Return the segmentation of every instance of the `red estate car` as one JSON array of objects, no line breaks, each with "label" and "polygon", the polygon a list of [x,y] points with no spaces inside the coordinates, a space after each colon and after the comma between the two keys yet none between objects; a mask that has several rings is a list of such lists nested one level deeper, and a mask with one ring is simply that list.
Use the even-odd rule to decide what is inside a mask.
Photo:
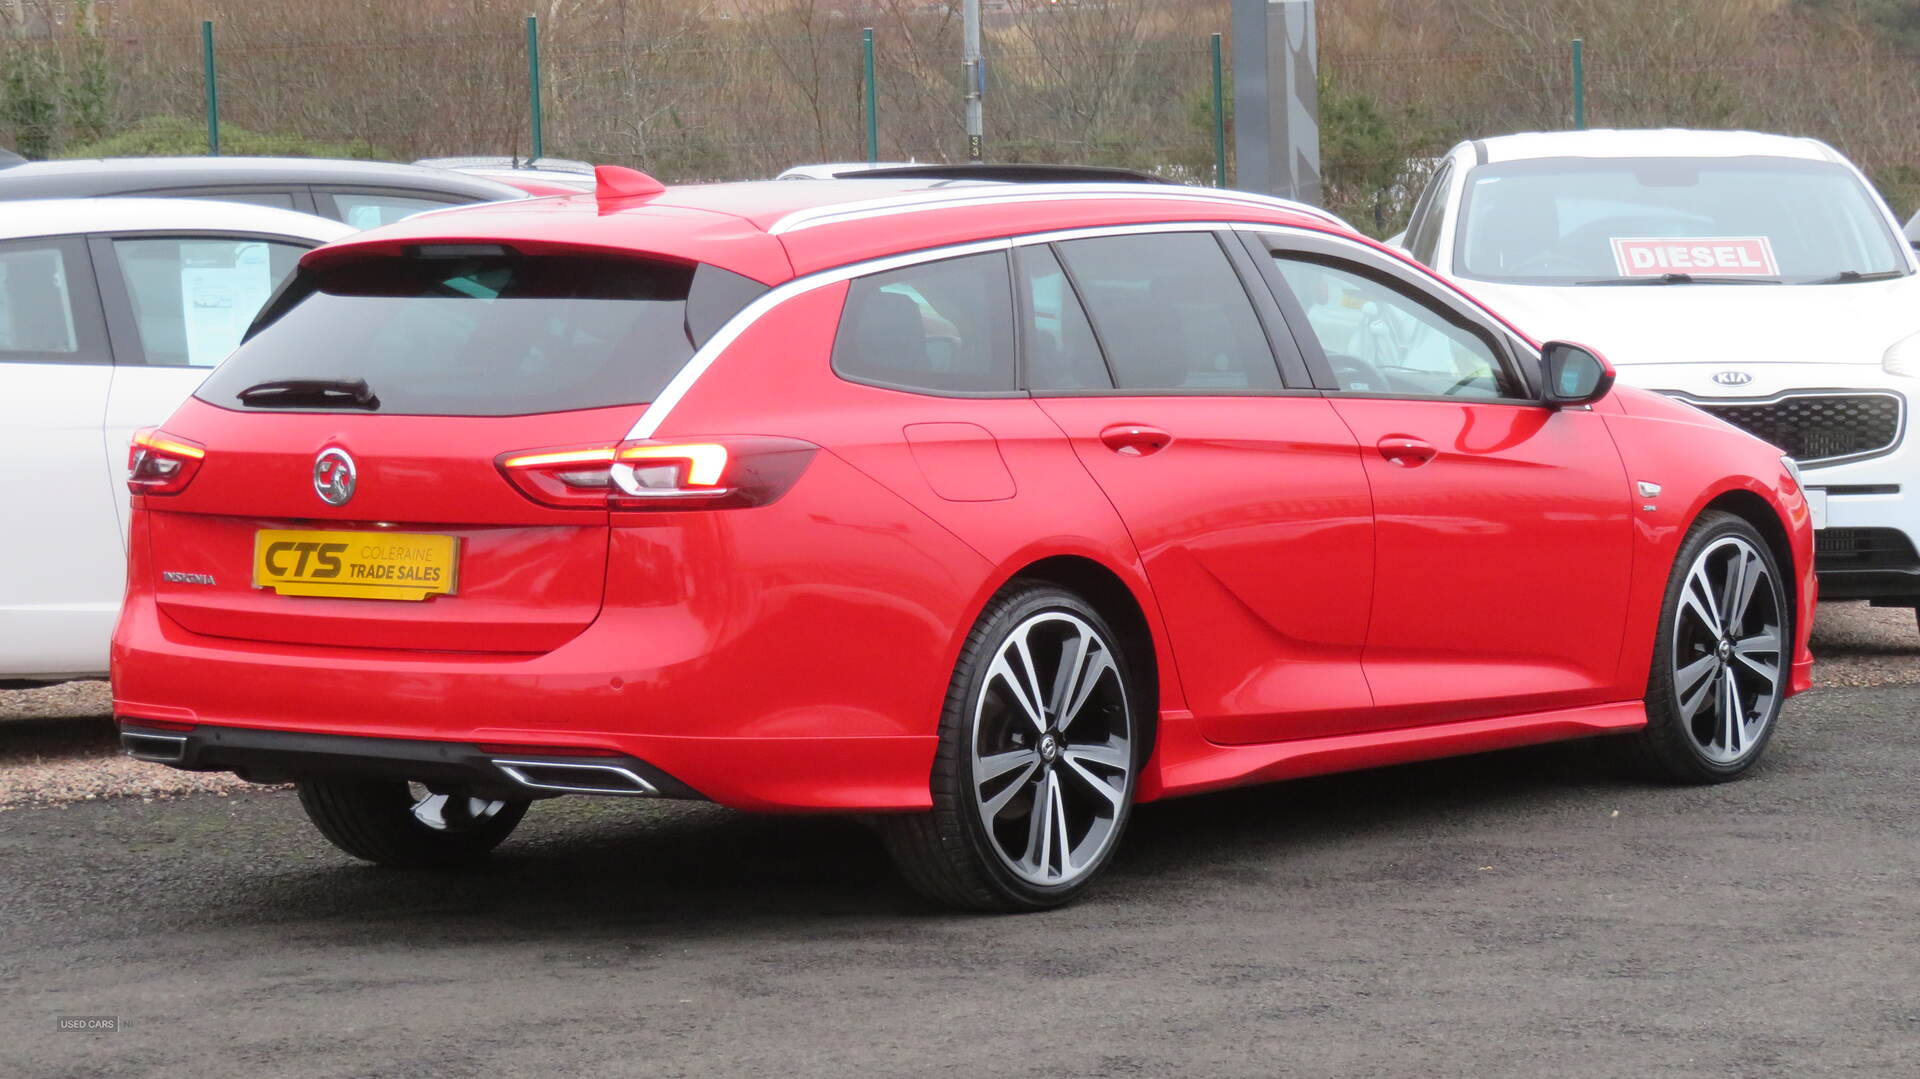
[{"label": "red estate car", "polygon": [[1591,735],[1626,735],[1670,778],[1714,783],[1748,770],[1765,747],[1785,697],[1808,687],[1814,585],[1808,505],[1779,451],[1684,404],[1612,384],[1606,361],[1571,343],[1539,347],[1449,284],[1315,210],[1254,195],[1166,186],[857,180],[665,188],[636,172],[602,169],[598,194],[434,212],[311,251],[239,349],[170,420],[135,443],[130,588],[114,646],[113,688],[125,746],[144,760],[296,784],[323,835],[351,854],[390,865],[443,865],[479,857],[509,835],[532,800],[565,794],[701,798],[746,810],[871,813],[909,881],[939,901],[987,910],[1047,908],[1080,894],[1109,861],[1136,803],[1228,786]]}]

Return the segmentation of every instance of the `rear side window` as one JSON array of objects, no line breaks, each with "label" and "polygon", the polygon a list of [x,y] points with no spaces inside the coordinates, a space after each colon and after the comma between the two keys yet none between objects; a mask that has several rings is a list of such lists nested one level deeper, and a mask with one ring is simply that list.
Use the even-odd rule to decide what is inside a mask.
[{"label": "rear side window", "polygon": [[[696,345],[687,321],[689,294],[697,275],[693,264],[582,256],[525,256],[509,253],[454,254],[450,257],[392,257],[366,260],[303,275],[269,310],[247,341],[202,386],[196,396],[220,407],[247,408],[240,395],[250,387],[287,380],[364,381],[382,413],[476,416],[515,415],[652,402],[691,356]],[[255,407],[302,407],[288,398],[254,395]]]},{"label": "rear side window", "polygon": [[1022,329],[1029,390],[1066,392],[1112,389],[1113,383],[1098,342],[1079,299],[1050,248],[1043,244],[1016,249],[1018,289],[1022,305]]},{"label": "rear side window", "polygon": [[186,198],[209,201],[235,202],[266,207],[292,210],[297,208],[293,194],[285,191],[209,190],[197,190],[188,192],[152,192],[156,196]]},{"label": "rear side window", "polygon": [[393,223],[418,213],[436,209],[443,209],[456,204],[448,201],[396,194],[335,192],[331,194],[339,219],[353,228],[364,230]]},{"label": "rear side window", "polygon": [[1005,253],[995,252],[921,264],[859,278],[851,283],[834,345],[833,368],[850,380],[903,389],[944,394],[1004,393],[1015,391],[1012,300]]},{"label": "rear side window", "polygon": [[106,359],[93,292],[83,252],[74,240],[30,240],[0,244],[0,362],[102,362]]},{"label": "rear side window", "polygon": [[289,243],[239,238],[143,238],[114,240],[112,249],[126,286],[145,362],[150,365],[212,367],[228,356],[276,288],[291,273],[303,247]]},{"label": "rear side window", "polygon": [[1283,388],[1274,357],[1250,300],[1228,258],[1212,234],[1183,232],[1100,237],[1059,243],[1057,249],[1086,306],[1120,389],[1226,393]]}]

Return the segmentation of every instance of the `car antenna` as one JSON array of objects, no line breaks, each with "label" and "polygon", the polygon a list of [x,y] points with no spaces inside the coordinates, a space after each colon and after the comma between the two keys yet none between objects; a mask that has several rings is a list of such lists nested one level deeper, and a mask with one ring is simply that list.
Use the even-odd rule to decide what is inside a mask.
[{"label": "car antenna", "polygon": [[615,165],[599,165],[594,170],[596,185],[595,194],[598,199],[625,198],[658,194],[665,190],[665,185],[650,175],[637,170]]}]

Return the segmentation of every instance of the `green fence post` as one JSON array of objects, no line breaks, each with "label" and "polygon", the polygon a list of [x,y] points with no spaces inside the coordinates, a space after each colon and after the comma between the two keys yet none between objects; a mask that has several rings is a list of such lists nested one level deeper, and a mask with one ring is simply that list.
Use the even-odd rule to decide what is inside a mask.
[{"label": "green fence post", "polygon": [[212,156],[220,156],[218,102],[213,21],[202,20],[203,67],[206,113],[208,154]]},{"label": "green fence post", "polygon": [[526,19],[527,54],[530,101],[530,121],[532,148],[532,160],[536,162],[543,157],[543,117],[537,16],[529,15]]},{"label": "green fence post", "polygon": [[1586,128],[1583,59],[1583,39],[1572,39],[1572,53],[1571,57],[1572,71],[1573,126],[1578,131]]},{"label": "green fence post", "polygon": [[866,27],[863,31],[863,48],[865,95],[865,114],[867,159],[869,163],[878,163],[877,93],[875,76],[874,30]]},{"label": "green fence post", "polygon": [[1214,131],[1215,187],[1227,187],[1226,132],[1224,109],[1224,91],[1222,49],[1222,35],[1217,32],[1211,35],[1212,105]]}]

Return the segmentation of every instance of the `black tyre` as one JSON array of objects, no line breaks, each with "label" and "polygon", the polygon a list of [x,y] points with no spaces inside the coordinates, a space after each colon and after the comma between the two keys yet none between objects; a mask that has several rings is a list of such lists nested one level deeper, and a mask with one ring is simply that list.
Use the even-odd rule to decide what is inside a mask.
[{"label": "black tyre", "polygon": [[1144,739],[1139,714],[1152,706],[1136,700],[1124,651],[1105,619],[1081,598],[1050,584],[1015,580],[988,604],[966,641],[950,683],[940,726],[940,742],[931,777],[932,813],[879,817],[880,831],[904,876],[918,891],[942,904],[974,910],[1021,911],[1054,908],[1083,894],[1109,862],[1129,820]]},{"label": "black tyre", "polygon": [[1732,514],[1709,510],[1694,523],[1680,547],[1663,604],[1646,699],[1649,725],[1635,737],[1640,760],[1654,776],[1678,782],[1715,783],[1738,778],[1758,760],[1770,739],[1785,696],[1794,629],[1792,608],[1772,549],[1752,525]]},{"label": "black tyre", "polygon": [[314,778],[297,782],[298,797],[309,819],[332,844],[355,857],[388,866],[411,868],[445,868],[477,863],[512,832],[526,812],[529,802],[489,800],[437,794],[407,782]]}]

